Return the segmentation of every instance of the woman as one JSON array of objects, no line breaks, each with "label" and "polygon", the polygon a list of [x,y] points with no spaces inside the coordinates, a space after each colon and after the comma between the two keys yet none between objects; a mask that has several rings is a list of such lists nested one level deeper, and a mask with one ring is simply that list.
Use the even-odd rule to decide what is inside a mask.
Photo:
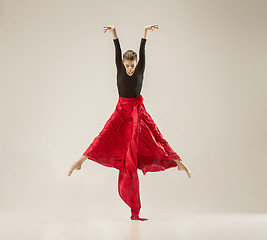
[{"label": "woman", "polygon": [[145,27],[143,36],[141,40],[139,52],[139,60],[137,64],[137,55],[133,50],[129,50],[124,53],[122,61],[121,50],[119,40],[114,26],[110,26],[104,27],[104,33],[108,30],[113,33],[113,40],[115,48],[115,61],[117,69],[117,85],[119,94],[119,98],[114,112],[108,120],[99,134],[88,147],[79,160],[74,163],[69,171],[68,175],[69,177],[74,169],[80,170],[83,162],[87,159],[89,159],[108,167],[112,167],[119,170],[118,185],[119,194],[122,199],[131,209],[131,220],[149,220],[138,216],[141,208],[139,190],[139,185],[137,169],[141,169],[144,175],[147,172],[163,171],[169,168],[178,166],[178,170],[185,170],[188,176],[192,176],[189,170],[183,163],[181,159],[164,138],[150,115],[146,110],[141,92],[143,78],[145,66],[145,50],[147,31],[154,28],[158,29],[158,25],[150,25]]}]

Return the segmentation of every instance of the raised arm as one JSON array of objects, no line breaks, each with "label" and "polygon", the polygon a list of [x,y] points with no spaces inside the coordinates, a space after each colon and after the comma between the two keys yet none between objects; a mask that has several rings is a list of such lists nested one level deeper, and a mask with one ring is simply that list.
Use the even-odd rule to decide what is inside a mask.
[{"label": "raised arm", "polygon": [[113,38],[113,40],[115,48],[115,62],[118,70],[122,65],[122,55],[120,45],[119,38]]},{"label": "raised arm", "polygon": [[122,66],[122,55],[120,45],[119,38],[118,38],[116,30],[114,26],[108,26],[104,27],[104,34],[108,29],[111,33],[112,31],[113,36],[113,40],[115,48],[115,62],[118,69]]},{"label": "raised arm", "polygon": [[143,37],[142,36],[139,50],[139,60],[138,64],[141,70],[144,71],[145,65],[145,48],[147,40],[147,32],[148,30],[152,30],[153,32],[153,28],[154,28],[158,29],[158,25],[150,25],[146,26],[144,30]]},{"label": "raised arm", "polygon": [[139,60],[138,64],[140,69],[142,70],[140,71],[144,71],[145,67],[145,47],[147,40],[146,38],[141,38],[140,46],[139,51]]}]

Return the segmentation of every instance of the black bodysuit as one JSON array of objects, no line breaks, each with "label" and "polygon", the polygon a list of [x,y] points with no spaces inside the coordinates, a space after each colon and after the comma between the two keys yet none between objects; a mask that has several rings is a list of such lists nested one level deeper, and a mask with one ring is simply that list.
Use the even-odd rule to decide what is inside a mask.
[{"label": "black bodysuit", "polygon": [[113,39],[115,47],[115,61],[117,68],[117,84],[119,95],[120,96],[130,98],[134,98],[138,95],[140,94],[142,86],[144,72],[145,66],[145,48],[146,40],[148,39],[142,38],[141,39],[141,40],[139,52],[139,60],[135,68],[135,70],[132,76],[129,76],[126,71],[126,69],[122,62],[122,55],[119,40],[119,38],[115,39]]}]

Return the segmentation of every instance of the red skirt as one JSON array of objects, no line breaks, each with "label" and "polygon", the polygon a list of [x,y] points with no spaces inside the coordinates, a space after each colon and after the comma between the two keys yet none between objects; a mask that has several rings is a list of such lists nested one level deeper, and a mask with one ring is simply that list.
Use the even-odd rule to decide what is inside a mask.
[{"label": "red skirt", "polygon": [[118,185],[119,194],[122,199],[131,209],[132,217],[138,217],[141,207],[139,191],[139,185],[137,169],[141,169],[144,175],[148,172],[164,171],[169,168],[176,167],[177,163],[173,159],[181,160],[177,153],[172,149],[168,143],[163,137],[156,124],[145,108],[142,95],[133,98],[119,97],[115,110],[104,126],[100,133],[93,141],[86,150],[83,155],[92,160],[105,166],[115,168],[119,170]]}]

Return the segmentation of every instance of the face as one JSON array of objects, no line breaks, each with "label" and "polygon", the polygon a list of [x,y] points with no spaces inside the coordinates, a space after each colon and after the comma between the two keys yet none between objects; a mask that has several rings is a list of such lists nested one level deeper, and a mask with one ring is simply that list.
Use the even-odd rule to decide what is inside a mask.
[{"label": "face", "polygon": [[134,71],[137,64],[136,60],[123,60],[123,63],[126,69],[126,71],[128,74],[132,74]]}]

